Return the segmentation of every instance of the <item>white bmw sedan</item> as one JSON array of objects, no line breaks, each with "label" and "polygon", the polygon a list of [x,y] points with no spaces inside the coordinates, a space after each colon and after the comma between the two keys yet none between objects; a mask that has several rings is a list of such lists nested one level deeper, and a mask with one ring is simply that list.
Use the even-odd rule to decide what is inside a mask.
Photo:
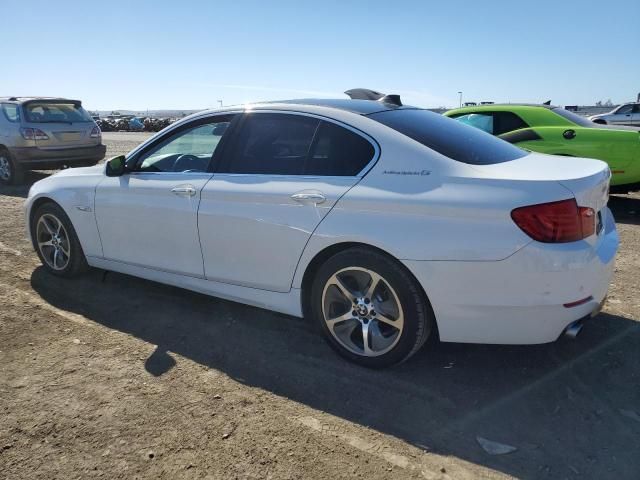
[{"label": "white bmw sedan", "polygon": [[173,124],[125,156],[112,158],[106,165],[66,170],[33,184],[26,202],[26,217],[32,243],[46,270],[61,277],[76,275],[91,267],[120,272],[308,319],[318,324],[329,344],[344,357],[367,367],[382,367],[402,362],[419,350],[431,335],[447,342],[534,344],[555,341],[564,331],[576,332],[584,319],[598,312],[608,290],[619,239],[607,204],[610,173],[605,162],[579,158],[559,158],[525,151],[472,127],[422,109],[402,106],[396,97],[378,100],[306,100],[246,106],[198,113]]}]

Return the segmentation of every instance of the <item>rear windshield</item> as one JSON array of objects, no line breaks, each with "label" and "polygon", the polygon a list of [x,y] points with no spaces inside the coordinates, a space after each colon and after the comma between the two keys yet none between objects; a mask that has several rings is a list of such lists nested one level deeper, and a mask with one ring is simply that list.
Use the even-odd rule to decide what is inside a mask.
[{"label": "rear windshield", "polygon": [[62,123],[85,122],[91,122],[92,118],[79,104],[62,102],[58,103],[48,102],[30,102],[23,107],[25,113],[26,121],[34,123]]},{"label": "rear windshield", "polygon": [[454,160],[468,164],[481,165],[495,164],[513,160],[524,156],[529,153],[481,130],[461,123],[453,119],[426,110],[414,109],[397,109],[372,114],[368,116],[389,127]]},{"label": "rear windshield", "polygon": [[579,126],[591,128],[597,126],[592,121],[587,118],[574,113],[562,108],[558,107],[552,109],[553,112],[574,123]]}]

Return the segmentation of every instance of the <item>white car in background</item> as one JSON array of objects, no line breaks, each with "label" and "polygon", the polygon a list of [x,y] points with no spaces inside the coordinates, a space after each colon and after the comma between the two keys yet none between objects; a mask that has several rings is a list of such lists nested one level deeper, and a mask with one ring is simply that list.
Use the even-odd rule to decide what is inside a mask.
[{"label": "white car in background", "polygon": [[590,116],[589,118],[592,122],[602,124],[619,125],[636,126],[640,126],[640,103],[629,103],[618,106],[608,113]]},{"label": "white car in background", "polygon": [[576,334],[582,320],[599,311],[610,282],[619,241],[613,218],[607,206],[610,172],[605,162],[571,157],[560,162],[553,156],[527,152],[481,131],[429,111],[401,105],[398,96],[386,96],[377,100],[305,100],[244,106],[197,113],[166,128],[124,157],[114,157],[106,165],[62,171],[33,185],[26,202],[26,217],[34,247],[46,269],[61,277],[76,275],[90,266],[120,272],[296,316],[306,316],[319,325],[330,345],[346,358],[371,368],[400,363],[418,350],[432,334],[447,342],[534,344],[555,341],[565,330]]}]

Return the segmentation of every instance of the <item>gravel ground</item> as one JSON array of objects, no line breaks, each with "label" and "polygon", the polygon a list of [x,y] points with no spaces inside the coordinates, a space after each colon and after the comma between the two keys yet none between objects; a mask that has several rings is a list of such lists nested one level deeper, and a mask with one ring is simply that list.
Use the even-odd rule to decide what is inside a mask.
[{"label": "gravel ground", "polygon": [[[67,281],[54,278],[44,272],[23,233],[22,204],[29,188],[0,186],[0,479],[142,478],[277,478],[425,478],[429,479],[522,478],[640,478],[640,294],[640,195],[613,196],[610,203],[617,219],[622,241],[609,300],[603,313],[587,325],[577,340],[532,347],[479,346],[456,344],[432,344],[404,365],[384,371],[363,370],[336,357],[305,321],[118,274],[94,271],[81,278]],[[145,137],[141,134],[105,133],[109,156],[126,152]],[[481,447],[478,436],[518,449],[505,455],[490,455]],[[27,177],[30,183],[45,175],[35,172]]]}]

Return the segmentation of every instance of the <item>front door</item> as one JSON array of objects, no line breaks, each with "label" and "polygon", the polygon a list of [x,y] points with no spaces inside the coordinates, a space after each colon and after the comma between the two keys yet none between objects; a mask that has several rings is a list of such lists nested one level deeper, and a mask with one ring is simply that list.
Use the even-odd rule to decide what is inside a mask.
[{"label": "front door", "polygon": [[348,127],[307,115],[256,111],[245,115],[219,169],[203,189],[198,221],[206,275],[206,279],[278,292],[289,292],[298,261],[309,238],[318,225],[343,194],[358,182],[362,173],[375,157],[377,151],[373,142]]},{"label": "front door", "polygon": [[228,117],[195,121],[165,135],[127,161],[132,171],[120,177],[106,177],[96,188],[95,212],[103,248],[104,258],[174,273],[198,277],[204,277],[203,263],[198,234],[197,212],[203,187],[211,179],[210,166],[213,155],[225,132],[230,121]]}]

